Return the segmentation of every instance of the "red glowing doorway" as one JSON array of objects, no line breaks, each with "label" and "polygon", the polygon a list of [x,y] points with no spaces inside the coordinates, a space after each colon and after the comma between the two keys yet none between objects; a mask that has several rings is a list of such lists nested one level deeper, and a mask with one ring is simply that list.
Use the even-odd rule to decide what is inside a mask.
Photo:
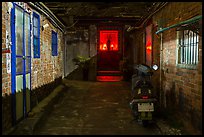
[{"label": "red glowing doorway", "polygon": [[97,68],[98,71],[119,71],[119,64],[121,55],[120,52],[119,35],[120,31],[118,30],[100,30],[99,33],[98,53],[98,57]]},{"label": "red glowing doorway", "polygon": [[100,31],[100,51],[118,51],[118,32],[117,30],[113,31],[115,30],[108,31],[106,30],[104,31]]}]

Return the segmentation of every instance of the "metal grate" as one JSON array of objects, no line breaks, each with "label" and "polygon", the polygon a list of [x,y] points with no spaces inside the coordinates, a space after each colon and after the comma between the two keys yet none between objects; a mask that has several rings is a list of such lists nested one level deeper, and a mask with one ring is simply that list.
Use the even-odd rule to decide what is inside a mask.
[{"label": "metal grate", "polygon": [[178,58],[179,64],[187,64],[196,65],[198,62],[198,46],[199,38],[198,33],[195,33],[197,32],[190,30],[186,30],[184,29],[179,31],[179,54]]}]

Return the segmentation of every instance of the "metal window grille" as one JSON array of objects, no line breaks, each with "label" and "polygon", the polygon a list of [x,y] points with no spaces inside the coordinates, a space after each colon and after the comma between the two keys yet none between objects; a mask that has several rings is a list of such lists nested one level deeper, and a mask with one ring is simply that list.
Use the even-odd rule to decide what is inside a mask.
[{"label": "metal window grille", "polygon": [[195,32],[191,30],[180,30],[179,33],[179,53],[178,51],[179,55],[178,62],[180,64],[187,64],[196,65],[198,62],[198,46],[199,38],[198,33]]}]

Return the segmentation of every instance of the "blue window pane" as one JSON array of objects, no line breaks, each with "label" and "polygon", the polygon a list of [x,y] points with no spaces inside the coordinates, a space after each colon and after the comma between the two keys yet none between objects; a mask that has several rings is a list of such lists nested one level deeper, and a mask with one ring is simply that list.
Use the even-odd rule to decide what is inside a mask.
[{"label": "blue window pane", "polygon": [[33,23],[35,27],[38,27],[38,18],[34,17],[34,19]]},{"label": "blue window pane", "polygon": [[34,42],[33,46],[34,50],[34,57],[39,57],[40,54],[38,53],[40,53],[39,48],[39,44],[38,43],[39,39],[35,38],[34,37]]},{"label": "blue window pane", "polygon": [[22,45],[23,43],[23,11],[21,9],[17,8],[15,9],[16,15],[16,22],[15,26],[16,30],[16,55],[23,55],[23,49]]},{"label": "blue window pane", "polygon": [[26,72],[30,72],[30,64],[31,66],[30,62],[31,64],[31,59],[28,57],[26,60]]},{"label": "blue window pane", "polygon": [[52,32],[52,54],[53,56],[57,56],[57,33],[53,31]]},{"label": "blue window pane", "polygon": [[23,61],[22,57],[17,57],[16,60],[16,73],[23,73]]},{"label": "blue window pane", "polygon": [[34,48],[34,57],[38,57],[39,56],[38,52],[39,54],[38,47],[38,39],[36,38],[34,38],[34,46],[33,44]]},{"label": "blue window pane", "polygon": [[37,38],[38,34],[38,28],[34,27],[33,26],[34,36],[36,36]]},{"label": "blue window pane", "polygon": [[38,46],[38,40],[35,36],[34,38],[34,47],[37,46]]},{"label": "blue window pane", "polygon": [[29,56],[30,54],[30,18],[28,13],[25,13],[25,26],[24,24],[25,30],[25,42],[26,56]]},{"label": "blue window pane", "polygon": [[35,58],[39,58],[40,56],[40,27],[39,29],[40,25],[40,16],[34,12],[33,13],[33,36],[34,34],[33,43],[34,57]]}]

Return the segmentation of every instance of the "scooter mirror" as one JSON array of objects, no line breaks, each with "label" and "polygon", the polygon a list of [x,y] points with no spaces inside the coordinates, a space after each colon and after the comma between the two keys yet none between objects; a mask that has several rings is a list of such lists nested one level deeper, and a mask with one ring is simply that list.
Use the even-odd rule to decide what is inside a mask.
[{"label": "scooter mirror", "polygon": [[158,68],[158,66],[157,65],[153,65],[152,69],[153,68],[155,70],[159,69]]}]

